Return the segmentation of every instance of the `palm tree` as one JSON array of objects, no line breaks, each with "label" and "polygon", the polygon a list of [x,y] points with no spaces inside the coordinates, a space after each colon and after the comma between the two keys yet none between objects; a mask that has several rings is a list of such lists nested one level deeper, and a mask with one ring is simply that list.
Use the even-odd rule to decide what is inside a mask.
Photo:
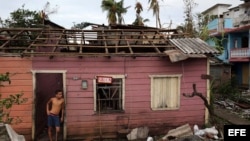
[{"label": "palm tree", "polygon": [[124,5],[124,0],[120,0],[122,1],[116,3],[117,5],[118,10],[117,11],[118,23],[121,24],[123,23],[121,22],[125,23],[125,22],[122,15],[126,13],[127,13],[127,9],[131,7],[129,6],[128,6],[124,8],[123,3]]},{"label": "palm tree", "polygon": [[117,2],[114,0],[103,0],[101,6],[101,7],[103,11],[107,11],[108,13],[107,12],[107,17],[109,24],[116,24],[118,19],[118,23],[121,24],[123,20],[123,16],[122,15],[128,11],[126,10],[130,7],[129,6],[125,8],[123,6],[124,0],[122,0],[118,2]]},{"label": "palm tree", "polygon": [[136,2],[136,6],[135,7],[137,16],[138,15],[140,15],[140,14],[143,10],[142,4],[140,2]]},{"label": "palm tree", "polygon": [[160,26],[158,27],[161,28],[160,15],[159,17],[160,11],[160,9],[158,0],[149,0],[148,3],[150,4],[149,9],[149,10],[152,9],[153,11],[153,15],[156,16],[156,27]]},{"label": "palm tree", "polygon": [[136,2],[135,8],[136,12],[136,18],[134,22],[133,21],[133,25],[137,25],[142,26],[145,24],[143,23],[149,21],[149,19],[143,19],[140,14],[143,10],[142,4],[140,2]]},{"label": "palm tree", "polygon": [[102,5],[101,6],[103,11],[107,11],[108,13],[107,12],[107,17],[109,24],[116,24],[117,20],[116,15],[117,7],[116,9],[116,4],[115,0],[103,0],[102,3]]}]

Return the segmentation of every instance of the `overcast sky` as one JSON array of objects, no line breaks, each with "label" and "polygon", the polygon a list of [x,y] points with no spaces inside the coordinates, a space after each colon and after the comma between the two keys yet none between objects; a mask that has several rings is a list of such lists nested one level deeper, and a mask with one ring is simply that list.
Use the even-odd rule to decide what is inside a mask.
[{"label": "overcast sky", "polygon": [[[23,4],[25,4],[25,9],[35,10],[39,11],[43,9],[46,3],[46,2],[50,2],[50,9],[57,8],[57,13],[49,15],[50,20],[66,28],[72,27],[74,23],[89,22],[107,25],[107,20],[106,15],[107,13],[102,11],[101,7],[101,0],[0,0],[0,15],[1,19],[5,19],[10,16],[10,13],[17,9],[22,7]],[[180,24],[184,22],[184,14],[183,10],[184,6],[183,0],[163,0],[164,2],[159,0],[160,4],[160,16],[163,27],[167,27],[172,19],[172,28],[173,28]],[[150,19],[150,22],[146,22],[147,26],[155,26],[155,17],[152,16],[152,11],[148,11],[148,0],[128,0],[124,0],[124,7],[131,6],[128,11],[124,16],[125,24],[131,24],[135,19],[135,10],[134,8],[136,1],[138,1],[142,3],[144,9],[141,15],[145,19]],[[194,0],[197,5],[194,10],[195,13],[202,12],[216,4],[220,3],[227,4],[231,4],[233,8],[244,2],[240,0]]]}]

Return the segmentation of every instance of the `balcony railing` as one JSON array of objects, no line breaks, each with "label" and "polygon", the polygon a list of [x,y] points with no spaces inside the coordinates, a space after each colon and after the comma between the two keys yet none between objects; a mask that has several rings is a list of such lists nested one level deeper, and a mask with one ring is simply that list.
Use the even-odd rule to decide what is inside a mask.
[{"label": "balcony railing", "polygon": [[230,54],[230,58],[246,58],[250,57],[250,48],[233,48],[232,50],[231,48]]}]

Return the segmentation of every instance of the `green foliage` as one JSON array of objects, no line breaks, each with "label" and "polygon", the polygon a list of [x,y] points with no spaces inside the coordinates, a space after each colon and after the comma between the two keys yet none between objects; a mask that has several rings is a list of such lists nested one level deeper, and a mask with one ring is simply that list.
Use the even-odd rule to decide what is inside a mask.
[{"label": "green foliage", "polygon": [[202,26],[204,27],[201,27],[198,33],[198,37],[203,40],[206,41],[210,38],[209,35],[209,31],[207,26]]},{"label": "green foliage", "polygon": [[[10,113],[12,106],[16,104],[18,105],[26,102],[27,100],[27,98],[23,98],[23,93],[20,93],[16,94],[12,94],[5,98],[2,98],[2,96],[0,93],[0,124],[1,122],[5,123],[9,123],[9,124],[14,122],[15,119],[15,123],[18,123],[22,121],[18,118],[18,117],[14,119],[13,117],[10,117]],[[1,83],[2,82],[8,81],[10,85],[10,81],[11,82],[9,77],[9,73],[8,72],[5,74],[0,74],[0,85]],[[2,87],[4,86],[2,85],[1,85]]]},{"label": "green foliage", "polygon": [[145,22],[149,22],[149,19],[144,19],[141,17],[137,17],[133,23],[132,24],[132,25],[143,26],[145,25]]},{"label": "green foliage", "polygon": [[1,85],[1,81],[4,82],[6,81],[9,82],[10,85],[11,81],[9,77],[9,72],[6,72],[6,74],[0,74],[0,86],[2,86],[4,85]]},{"label": "green foliage", "polygon": [[[24,8],[24,4],[22,7],[23,8],[18,8],[18,9],[10,13],[10,17],[4,20],[1,20],[0,18],[0,25],[5,28],[26,28],[39,27],[43,27],[43,20],[40,12],[34,11],[29,10]],[[25,31],[21,33],[20,32],[20,36],[15,36],[15,41],[11,41],[8,45],[10,46],[19,48],[20,47],[27,47],[34,38],[34,36],[35,38],[37,33],[31,33],[27,31]],[[5,50],[5,52],[15,53],[19,53],[23,51],[22,49],[16,49],[14,50]],[[19,33],[18,33],[15,31],[11,31],[5,34],[8,36],[18,35]],[[2,43],[4,43],[0,41],[0,45]]]},{"label": "green foliage", "polygon": [[185,7],[184,6],[185,22],[185,27],[186,33],[188,33],[191,37],[195,37],[196,32],[195,29],[194,17],[193,10],[197,5],[194,1],[195,0],[183,0]]},{"label": "green foliage", "polygon": [[146,24],[144,23],[149,21],[149,19],[142,19],[144,18],[140,15],[143,10],[142,4],[140,2],[136,2],[135,8],[136,12],[136,18],[134,22],[133,21],[132,25],[143,26]]},{"label": "green foliage", "polygon": [[[149,6],[148,10],[152,10],[153,14],[153,16],[157,17],[156,18],[156,27],[162,28],[161,27],[160,12],[160,7],[159,0],[148,0]],[[165,0],[161,0],[163,1]]]},{"label": "green foliage", "polygon": [[216,92],[215,87],[215,82],[213,79],[210,84],[210,102],[209,100],[212,110],[214,110],[214,106],[215,96],[214,97],[215,93],[215,90]]},{"label": "green foliage", "polygon": [[40,27],[42,26],[43,20],[40,14],[40,12],[28,10],[29,9],[24,9],[24,5],[23,4],[22,8],[18,8],[18,9],[10,13],[10,18],[7,19],[1,22],[2,26],[5,27],[36,27]]},{"label": "green foliage", "polygon": [[223,53],[224,49],[223,44],[224,40],[226,40],[226,38],[224,38],[224,35],[223,32],[221,36],[222,38],[211,37],[211,39],[215,44],[215,48],[221,53]]},{"label": "green foliage", "polygon": [[213,19],[217,18],[217,17],[213,15],[211,16],[205,15],[201,15],[203,14],[199,13],[196,15],[198,19],[197,30],[197,34],[196,36],[205,41],[212,40],[215,44],[215,49],[217,49],[220,53],[221,55],[224,51],[223,42],[227,39],[224,37],[224,33],[222,33],[220,38],[219,38],[215,36],[211,36],[208,34],[210,34],[207,26],[208,26],[209,21],[213,20]]},{"label": "green foliage", "polygon": [[208,16],[204,16],[200,13],[199,13],[196,15],[198,23],[197,24],[198,28],[197,26],[197,34],[198,34],[197,36],[203,40],[205,41],[209,40],[210,36],[209,38],[209,32],[207,24],[208,26],[208,18],[209,18]]},{"label": "green foliage", "polygon": [[107,11],[107,17],[109,24],[117,24],[117,20],[119,24],[122,24],[123,18],[123,14],[127,13],[127,9],[131,7],[130,6],[126,7],[124,7],[124,0],[119,0],[121,1],[117,2],[114,0],[102,0],[101,7],[103,11]]},{"label": "green foliage", "polygon": [[219,96],[219,98],[224,99],[230,99],[236,101],[238,101],[240,97],[240,91],[238,87],[237,88],[237,83],[236,78],[232,77],[234,78],[232,78],[229,80],[225,82],[220,84],[221,85],[216,86],[215,91],[214,89],[215,93],[217,93]]}]

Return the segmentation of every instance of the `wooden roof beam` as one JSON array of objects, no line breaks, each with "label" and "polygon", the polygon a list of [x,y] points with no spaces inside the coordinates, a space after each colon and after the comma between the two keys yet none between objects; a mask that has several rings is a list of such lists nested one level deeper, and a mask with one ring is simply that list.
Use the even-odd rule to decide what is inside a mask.
[{"label": "wooden roof beam", "polygon": [[[139,39],[143,39],[143,35],[141,34],[144,32],[140,31],[139,34],[139,35],[135,43],[136,44],[137,44]],[[142,42],[143,42],[143,41],[142,40]]]},{"label": "wooden roof beam", "polygon": [[28,48],[30,50],[32,46],[37,40],[39,37],[43,32],[43,30],[41,30],[41,31],[36,37],[33,41],[27,48],[27,49],[24,50],[24,52],[27,52]]},{"label": "wooden roof beam", "polygon": [[134,53],[127,38],[127,35],[124,35],[124,38],[126,42],[130,52],[130,54],[133,54]]},{"label": "wooden roof beam", "polygon": [[161,32],[157,31],[161,38],[164,39],[165,43],[168,45],[170,45],[170,43],[168,39],[162,34],[164,33],[159,33]]},{"label": "wooden roof beam", "polygon": [[74,52],[75,53],[64,52],[66,53],[62,52],[53,52],[55,53],[47,52],[26,52],[21,54],[24,56],[50,56],[50,60],[51,59],[57,56],[73,56],[78,57],[76,56],[80,57],[78,56],[82,57],[87,56],[97,57],[95,56],[108,57],[117,56],[136,57],[141,56],[139,57],[152,56],[157,56],[155,57],[162,56],[166,56],[166,54],[164,53],[151,53],[153,52],[147,53],[132,53],[134,54],[126,53],[107,53],[109,54],[101,53],[81,53],[81,54]]},{"label": "wooden roof beam", "polygon": [[122,36],[124,36],[123,32],[124,34],[123,29],[122,31],[120,31],[119,41],[118,42],[118,46],[121,42]]},{"label": "wooden roof beam", "polygon": [[148,41],[154,48],[157,53],[161,53],[161,51],[156,47],[154,43],[150,40],[149,39],[147,35],[144,35],[145,38],[149,40]]},{"label": "wooden roof beam", "polygon": [[59,43],[61,40],[63,33],[64,35],[64,29],[61,34],[60,33],[59,38],[57,38],[56,44],[55,48],[54,46],[52,52],[55,52],[58,47]]},{"label": "wooden roof beam", "polygon": [[11,37],[11,39],[8,39],[3,45],[2,44],[0,48],[2,48],[7,45],[10,41],[14,39],[19,35],[25,31],[23,30],[19,31],[18,33]]},{"label": "wooden roof beam", "polygon": [[105,48],[105,52],[106,54],[109,53],[107,45],[107,41],[106,34],[103,29],[102,31],[102,36],[104,43]]}]

